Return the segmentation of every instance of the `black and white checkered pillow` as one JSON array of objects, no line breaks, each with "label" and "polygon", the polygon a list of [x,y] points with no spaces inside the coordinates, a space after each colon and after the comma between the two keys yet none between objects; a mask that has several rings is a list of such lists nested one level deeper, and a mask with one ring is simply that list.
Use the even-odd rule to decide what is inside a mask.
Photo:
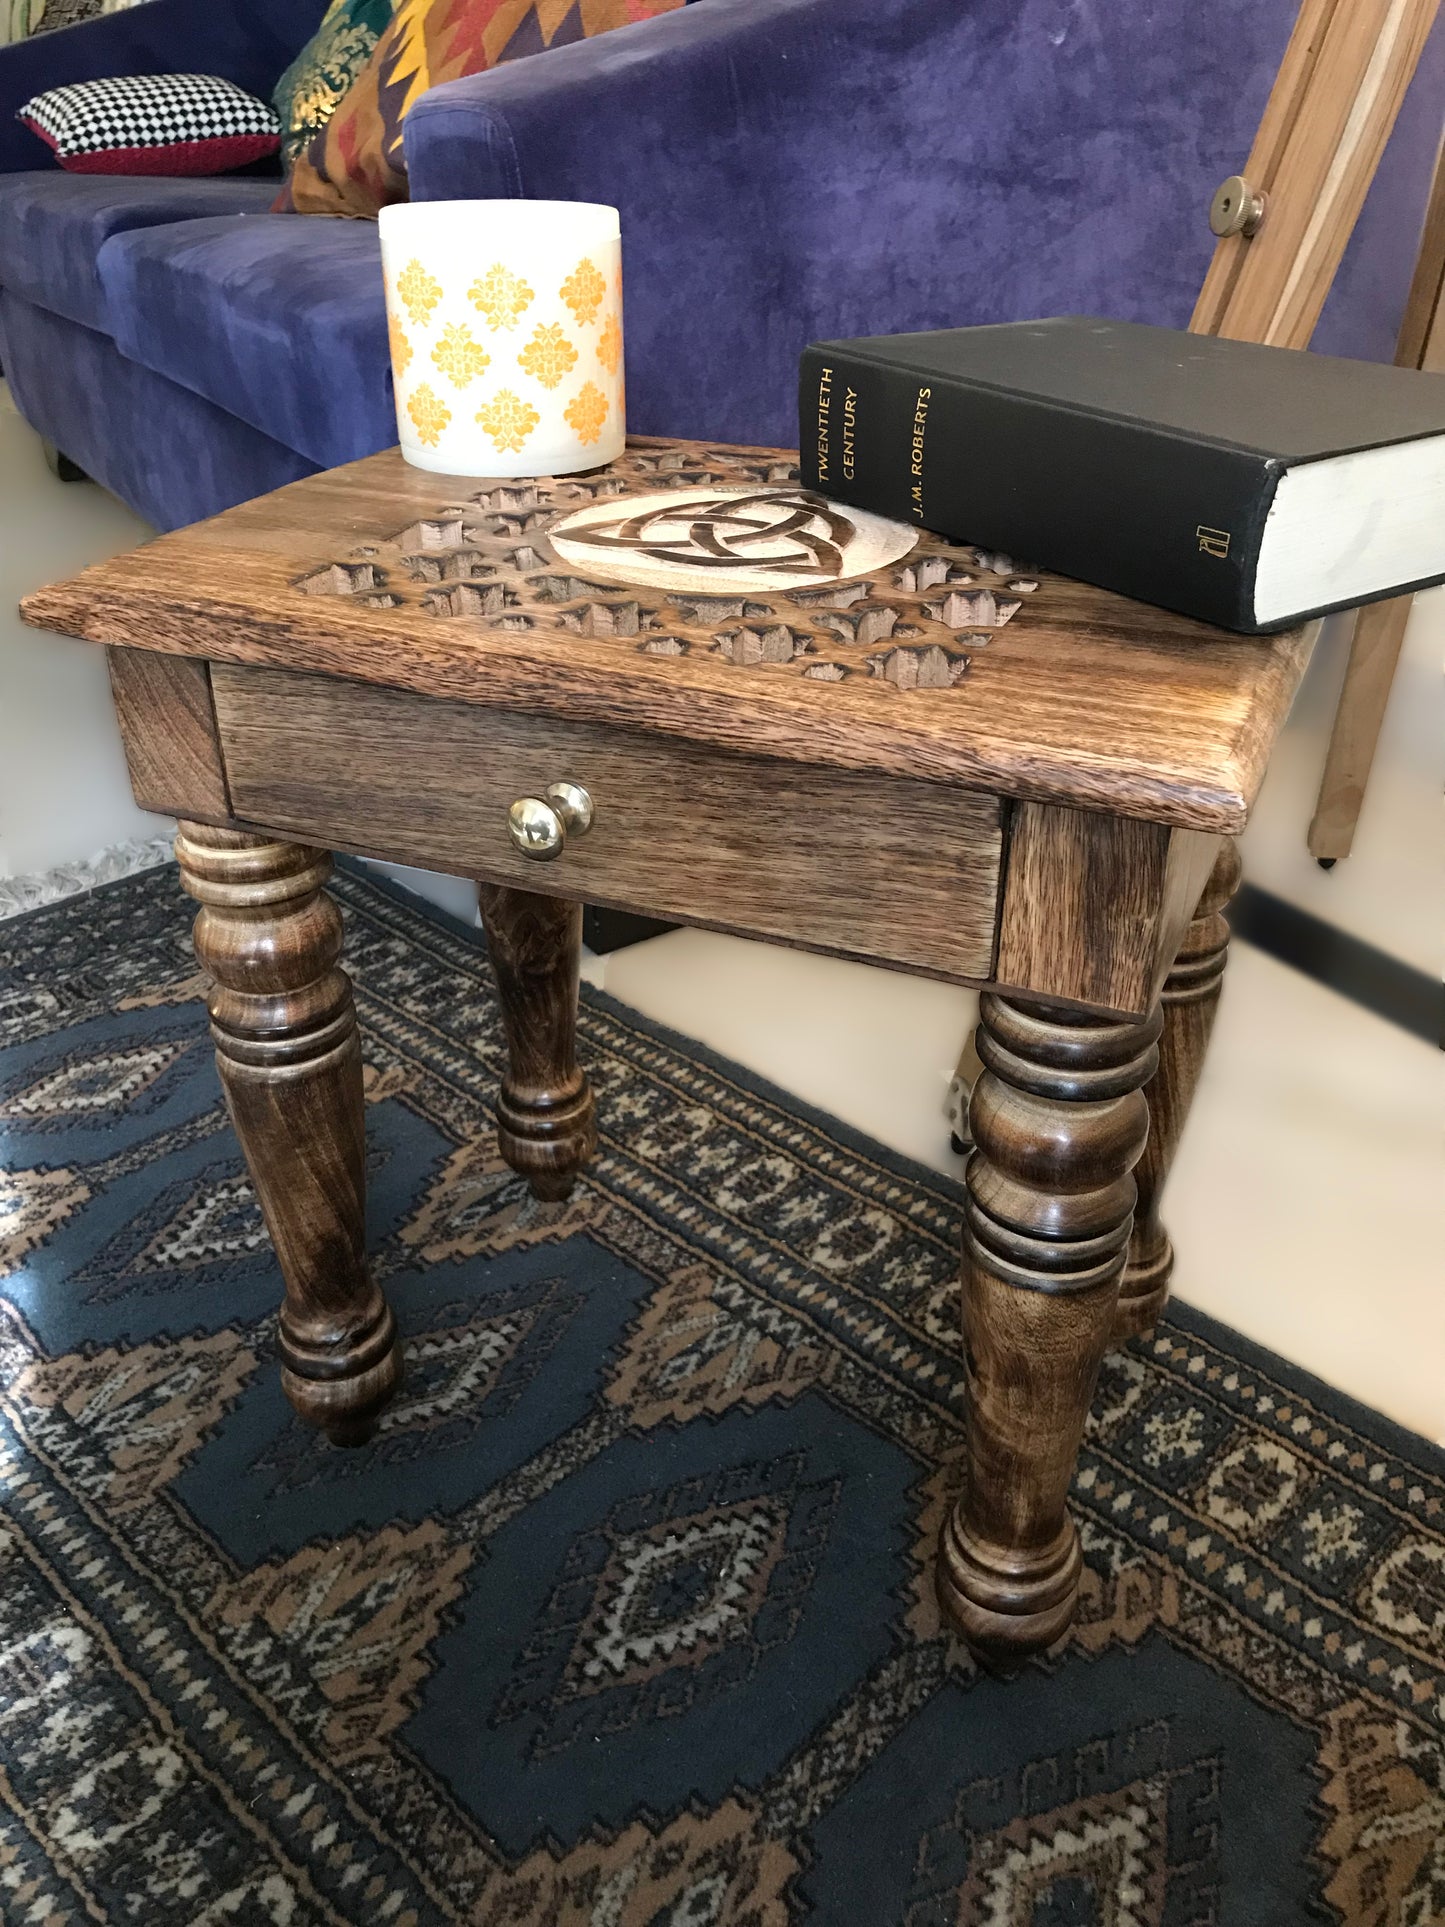
[{"label": "black and white checkered pillow", "polygon": [[281,127],[271,107],[222,77],[188,74],[109,78],[61,86],[36,95],[19,110],[18,117],[52,147],[61,166],[72,171],[179,175],[216,173],[277,151]]}]

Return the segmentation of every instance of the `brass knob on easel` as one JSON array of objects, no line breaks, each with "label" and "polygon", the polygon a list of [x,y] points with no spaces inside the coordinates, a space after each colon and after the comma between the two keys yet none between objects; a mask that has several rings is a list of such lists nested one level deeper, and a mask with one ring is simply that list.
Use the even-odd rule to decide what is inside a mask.
[{"label": "brass knob on easel", "polygon": [[1247,240],[1259,231],[1267,211],[1267,195],[1253,188],[1243,175],[1235,175],[1226,179],[1215,192],[1209,210],[1209,224],[1213,233],[1221,238],[1241,233]]},{"label": "brass knob on easel", "polygon": [[508,834],[514,846],[528,858],[538,861],[551,861],[562,855],[568,830],[577,835],[585,834],[592,824],[594,813],[592,799],[586,789],[567,780],[548,785],[543,798],[523,797],[512,803],[508,813]]}]

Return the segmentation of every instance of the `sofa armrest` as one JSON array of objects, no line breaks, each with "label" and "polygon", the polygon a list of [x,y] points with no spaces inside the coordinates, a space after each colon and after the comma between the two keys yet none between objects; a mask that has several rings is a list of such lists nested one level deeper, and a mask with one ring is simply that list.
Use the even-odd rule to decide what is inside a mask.
[{"label": "sofa armrest", "polygon": [[15,120],[16,111],[34,94],[56,86],[89,79],[174,72],[200,72],[224,77],[263,99],[319,21],[327,0],[149,0],[142,4],[68,28],[31,37],[0,49],[0,172],[37,169],[54,164],[43,142]]}]

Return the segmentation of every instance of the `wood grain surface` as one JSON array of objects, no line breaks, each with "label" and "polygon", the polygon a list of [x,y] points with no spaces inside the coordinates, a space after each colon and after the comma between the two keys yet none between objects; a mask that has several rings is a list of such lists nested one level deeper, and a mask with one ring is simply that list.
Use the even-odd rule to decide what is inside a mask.
[{"label": "wood grain surface", "polygon": [[[1308,839],[1310,854],[1328,865],[1350,853],[1414,599],[1407,595],[1372,604],[1358,611]],[[1437,160],[1416,268],[1397,341],[1395,365],[1435,372],[1445,371],[1445,150],[1443,146]]]},{"label": "wood grain surface", "polygon": [[596,1148],[595,1107],[589,1083],[575,1056],[581,940],[581,904],[484,882],[478,895],[508,1046],[508,1068],[502,1079],[497,1108],[499,1149],[508,1163],[527,1179],[536,1197],[557,1202],[571,1194],[576,1174]]},{"label": "wood grain surface", "polygon": [[1318,794],[1307,837],[1310,854],[1329,863],[1350,854],[1394,679],[1414,603],[1413,595],[1373,603],[1357,612]]},{"label": "wood grain surface", "polygon": [[206,662],[114,647],[107,652],[114,705],[123,740],[134,798],[140,807],[164,813],[224,821],[232,815],[212,704],[209,671]]},{"label": "wood grain surface", "polygon": [[1201,832],[1170,829],[1145,821],[1026,802],[1012,811],[995,975],[999,987],[1137,1017],[1150,1011],[1217,855],[1218,839]]},{"label": "wood grain surface", "polygon": [[1230,936],[1226,912],[1241,880],[1241,858],[1236,842],[1225,840],[1162,987],[1158,1069],[1145,1090],[1150,1120],[1149,1138],[1135,1171],[1139,1199],[1113,1332],[1115,1344],[1152,1329],[1164,1311],[1174,1260],[1173,1248],[1160,1216],[1162,1195],[1195,1094],[1219,1006]]},{"label": "wood grain surface", "polygon": [[[1067,803],[1213,831],[1241,829],[1312,643],[1312,631],[1244,638],[1041,572],[978,577],[976,552],[922,536],[914,560],[945,569],[927,603],[939,612],[913,619],[899,599],[918,607],[924,578],[905,561],[869,587],[868,599],[828,607],[828,591],[803,591],[794,624],[710,614],[688,626],[677,609],[629,635],[615,617],[618,593],[564,580],[556,616],[548,617],[546,522],[604,491],[637,492],[695,457],[717,475],[767,474],[792,459],[785,452],[637,441],[622,476],[603,471],[543,487],[542,507],[513,506],[518,564],[511,577],[438,576],[466,566],[468,517],[494,533],[517,499],[515,485],[439,478],[407,466],[395,450],[306,480],[97,566],[25,599],[26,620],[99,642],[220,662],[300,669],[448,699],[652,733],[720,749]],[[464,530],[449,552],[422,525],[445,526],[449,514]],[[1036,583],[1001,626],[1010,579]],[[780,627],[793,636],[789,661],[774,661]],[[924,621],[948,633],[948,645],[922,634]],[[514,607],[506,596],[524,576],[529,588]],[[409,566],[379,566],[383,550]],[[983,585],[993,606],[971,599]]]},{"label": "wood grain surface", "polygon": [[1437,156],[1420,247],[1396,346],[1395,365],[1416,368],[1429,372],[1445,372],[1445,144]]},{"label": "wood grain surface", "polygon": [[[690,748],[670,739],[439,700],[326,678],[217,665],[214,692],[231,791],[238,817],[339,848],[603,905],[874,960],[966,981],[986,980],[992,969],[1002,833],[998,799],[914,781]],[[594,799],[594,824],[553,862],[539,863],[514,848],[506,832],[509,805],[563,779],[583,785]]]},{"label": "wood grain surface", "polygon": [[364,1443],[401,1378],[400,1349],[392,1311],[368,1269],[365,1252],[365,1169],[362,1061],[350,979],[339,968],[343,920],[324,888],[332,863],[323,851],[250,833],[183,821],[175,844],[183,886],[201,905],[193,930],[197,957],[213,979],[208,1001],[220,1080],[285,1284],[278,1339],[284,1390],[300,1416],[339,1444]]},{"label": "wood grain surface", "polygon": [[1014,1662],[1057,1639],[1073,1615],[1083,1561],[1066,1500],[1097,1373],[1110,1337],[1136,1193],[1131,1171],[1145,1143],[1149,1116],[1141,1088],[1155,1070],[1158,1009],[1142,1023],[1118,1023],[988,994],[981,998],[977,1046],[984,1067],[969,1104],[974,1149],[966,1170],[963,1313],[969,1418],[964,1489],[943,1530],[938,1566],[939,1597],[976,1651]]}]

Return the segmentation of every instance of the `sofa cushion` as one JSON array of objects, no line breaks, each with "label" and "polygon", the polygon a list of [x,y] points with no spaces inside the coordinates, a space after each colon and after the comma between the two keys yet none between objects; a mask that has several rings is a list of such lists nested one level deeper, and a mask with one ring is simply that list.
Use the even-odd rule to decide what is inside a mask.
[{"label": "sofa cushion", "polygon": [[108,336],[83,328],[0,288],[0,354],[13,400],[31,425],[159,530],[168,530],[214,514],[315,471],[313,464],[209,401],[128,359]]},{"label": "sofa cushion", "polygon": [[346,214],[374,218],[381,206],[408,198],[403,138],[405,118],[413,104],[436,84],[673,11],[688,0],[583,0],[583,4],[557,5],[554,0],[399,0],[393,18],[336,111],[296,160],[276,206],[303,213]]},{"label": "sofa cushion", "polygon": [[131,358],[216,403],[323,467],[334,465],[390,445],[396,439],[378,235],[374,224],[268,215],[201,221],[116,235],[101,250],[100,268],[118,346]]},{"label": "sofa cushion", "polygon": [[111,332],[97,265],[100,248],[115,235],[136,229],[222,215],[262,214],[275,194],[274,182],[261,179],[178,179],[78,176],[52,170],[0,176],[0,285],[30,302],[95,330]]}]

